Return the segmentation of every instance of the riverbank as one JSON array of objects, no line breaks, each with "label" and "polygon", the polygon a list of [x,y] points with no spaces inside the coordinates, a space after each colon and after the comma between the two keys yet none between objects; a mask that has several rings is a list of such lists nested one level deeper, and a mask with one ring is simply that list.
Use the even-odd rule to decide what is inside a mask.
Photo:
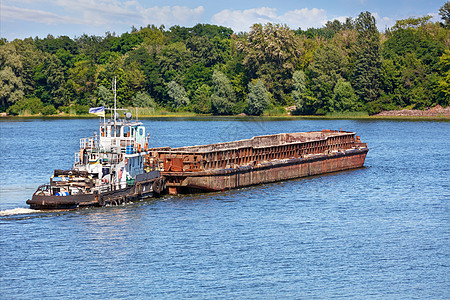
[{"label": "riverbank", "polygon": [[[259,116],[249,116],[244,114],[225,116],[217,116],[209,114],[199,114],[192,112],[179,112],[159,111],[149,114],[147,109],[138,109],[137,111],[139,118],[223,118],[254,119],[259,118],[282,119],[434,119],[450,119],[450,106],[445,108],[439,105],[434,107],[426,110],[412,110],[408,109],[385,111],[381,112],[378,114],[370,116],[364,112],[338,113],[332,113],[325,115],[292,115],[288,113],[286,114],[271,114]],[[29,114],[14,116],[4,113],[0,113],[0,118],[97,118],[99,117],[91,114],[81,114],[83,115],[61,113],[54,115],[45,115],[37,114],[33,115]],[[136,108],[129,108],[132,112]]]}]

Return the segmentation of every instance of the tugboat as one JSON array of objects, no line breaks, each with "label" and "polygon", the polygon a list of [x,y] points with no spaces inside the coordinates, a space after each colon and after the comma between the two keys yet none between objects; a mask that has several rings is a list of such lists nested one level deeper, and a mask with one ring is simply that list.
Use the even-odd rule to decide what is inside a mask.
[{"label": "tugboat", "polygon": [[[105,120],[105,106],[91,109],[90,112],[103,117],[100,121],[99,132],[92,137],[80,139],[80,149],[75,155],[75,161],[71,170],[55,170],[48,184],[40,185],[31,199],[26,201],[31,209],[73,209],[94,206],[117,205],[159,195],[165,190],[165,182],[161,175],[157,165],[148,154],[148,141],[149,137],[146,133],[143,123],[133,118],[132,113],[124,113],[123,118],[119,118],[115,104],[111,119]],[[116,104],[116,92],[114,99]]]}]

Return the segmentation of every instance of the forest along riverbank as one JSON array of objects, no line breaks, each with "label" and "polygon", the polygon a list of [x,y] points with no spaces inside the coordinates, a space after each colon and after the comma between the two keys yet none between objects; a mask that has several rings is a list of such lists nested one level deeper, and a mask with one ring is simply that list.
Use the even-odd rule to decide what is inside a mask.
[{"label": "forest along riverbank", "polygon": [[[404,109],[384,111],[370,116],[366,114],[361,115],[355,114],[355,115],[343,113],[341,114],[338,113],[330,115],[292,115],[288,112],[287,114],[265,115],[258,116],[258,118],[264,118],[309,119],[311,118],[318,119],[379,119],[385,117],[388,119],[396,118],[397,117],[401,119],[405,117],[418,118],[434,118],[441,118],[446,119],[450,118],[450,106],[445,108],[439,105],[426,110],[408,109]],[[243,119],[247,118],[251,119],[256,117],[250,116],[243,114],[237,115],[219,116],[208,114],[199,114],[190,112],[186,113],[174,112],[165,112],[167,113],[153,114],[149,115],[145,114],[139,114],[139,118],[214,118],[219,120],[222,119]],[[97,118],[97,116],[87,115],[75,115],[65,114],[49,115],[43,116],[42,114],[13,116],[4,112],[0,114],[0,118],[31,118],[72,119]]]}]

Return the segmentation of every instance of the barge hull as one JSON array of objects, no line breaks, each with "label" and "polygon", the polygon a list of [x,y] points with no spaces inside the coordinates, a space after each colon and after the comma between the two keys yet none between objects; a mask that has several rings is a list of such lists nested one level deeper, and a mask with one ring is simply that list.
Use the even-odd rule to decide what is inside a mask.
[{"label": "barge hull", "polygon": [[268,161],[252,166],[244,166],[236,168],[220,169],[195,172],[162,172],[162,175],[166,178],[169,194],[175,194],[196,192],[219,191],[292,179],[359,168],[363,166],[369,148],[361,148],[359,149],[352,149],[326,154],[315,154],[300,158],[294,158]]}]

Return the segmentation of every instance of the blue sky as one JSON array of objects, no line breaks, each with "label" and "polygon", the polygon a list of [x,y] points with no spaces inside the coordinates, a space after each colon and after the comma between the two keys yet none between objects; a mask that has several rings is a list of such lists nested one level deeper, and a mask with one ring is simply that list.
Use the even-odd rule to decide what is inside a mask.
[{"label": "blue sky", "polygon": [[360,12],[370,11],[375,17],[380,31],[395,24],[396,20],[414,16],[433,15],[433,21],[441,20],[438,11],[446,1],[426,0],[331,0],[327,1],[323,0],[308,1],[298,0],[224,0],[193,0],[189,1],[175,0],[157,1],[147,0],[0,0],[0,36],[9,40],[17,38],[36,37],[46,37],[49,33],[55,36],[66,35],[72,38],[85,34],[92,35],[103,35],[108,31],[119,35],[130,30],[133,25],[137,28],[151,24],[159,26],[163,24],[167,29],[174,25],[190,27],[198,23],[216,24],[232,28],[236,32],[249,30],[249,26],[255,23],[279,23],[288,25],[292,29],[306,29],[312,27],[318,28],[323,26],[327,21],[337,19],[343,21],[347,17],[355,18]]}]

